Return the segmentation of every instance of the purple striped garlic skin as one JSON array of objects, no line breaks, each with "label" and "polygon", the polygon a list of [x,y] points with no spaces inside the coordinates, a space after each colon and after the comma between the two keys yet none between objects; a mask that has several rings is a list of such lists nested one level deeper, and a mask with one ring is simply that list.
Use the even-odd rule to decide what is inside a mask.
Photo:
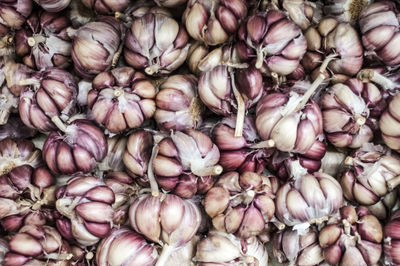
[{"label": "purple striped garlic skin", "polygon": [[197,94],[197,78],[192,75],[172,75],[160,85],[156,98],[157,109],[154,115],[154,117],[158,125],[158,128],[164,131],[176,130],[195,129],[202,121],[202,114],[204,111],[204,107]]},{"label": "purple striped garlic skin", "polygon": [[113,1],[107,0],[81,0],[84,6],[95,11],[100,14],[107,15],[112,15],[117,12],[123,12],[130,5],[131,1],[127,0],[111,0]]},{"label": "purple striped garlic skin", "polygon": [[352,156],[348,156],[345,160],[345,169],[338,175],[338,179],[341,184],[345,198],[350,201],[366,206],[370,206],[379,202],[383,198],[397,187],[400,183],[400,161],[395,157],[380,151],[359,149]]},{"label": "purple striped garlic skin", "polygon": [[63,13],[50,13],[43,10],[39,10],[32,13],[22,28],[15,33],[15,43],[16,55],[22,58],[23,63],[33,69],[44,70],[51,67],[67,68],[71,62],[71,40],[67,33],[67,29],[71,26],[71,22],[67,15]]},{"label": "purple striped garlic skin", "polygon": [[199,0],[189,0],[185,11],[184,11],[182,19],[190,36],[194,39],[202,42],[207,45],[212,46],[224,43],[233,35],[235,34],[241,22],[246,18],[248,6],[245,0],[219,0],[215,1]]},{"label": "purple striped garlic skin", "polygon": [[[334,73],[334,78],[340,81],[344,81],[358,73],[363,65],[363,47],[358,33],[354,27],[348,23],[340,22],[334,18],[328,17],[321,20],[319,24],[308,28],[304,34],[307,41],[307,50],[301,62],[307,73],[311,73],[312,78],[315,79],[320,73],[321,63],[331,57],[327,66],[331,73]],[[330,75],[330,74],[326,69],[323,74]]]},{"label": "purple striped garlic skin", "polygon": [[317,103],[311,100],[303,107],[299,111],[297,107],[302,100],[302,96],[294,91],[287,93],[282,93],[278,92],[270,94],[266,94],[258,103],[256,109],[256,125],[257,131],[263,141],[271,141],[270,147],[275,147],[279,150],[285,152],[292,152],[301,154],[305,154],[313,145],[318,137],[323,131],[323,123],[321,111]]},{"label": "purple striped garlic skin", "polygon": [[135,179],[136,182],[143,186],[149,186],[149,181],[148,174],[147,174],[153,147],[154,143],[153,140],[153,136],[151,132],[143,130],[138,130],[129,135],[124,153],[122,159],[126,169],[126,172]]},{"label": "purple striped garlic skin", "polygon": [[11,231],[18,231],[22,225],[44,225],[49,217],[47,208],[55,204],[55,197],[54,193],[56,188],[55,184],[56,180],[47,168],[42,167],[34,168],[27,164],[14,167],[8,174],[0,175],[0,182],[2,186],[0,193],[1,208],[0,209],[0,221],[4,229]]},{"label": "purple striped garlic skin", "polygon": [[39,5],[45,10],[52,13],[59,12],[67,8],[70,4],[71,0],[36,0],[37,4]]},{"label": "purple striped garlic skin", "polygon": [[400,246],[400,239],[398,227],[400,224],[400,211],[398,210],[391,215],[389,222],[385,225],[383,230],[384,232],[384,260],[386,265],[394,266],[400,264],[399,250]]},{"label": "purple striped garlic skin", "polygon": [[300,233],[290,228],[278,232],[274,235],[273,244],[273,254],[280,264],[285,262],[294,263],[298,265],[317,265],[324,261],[323,251],[318,242],[318,230],[314,225],[304,232]]},{"label": "purple striped garlic skin", "polygon": [[96,166],[96,162],[100,162],[106,157],[108,148],[106,139],[102,131],[89,120],[79,119],[74,121],[63,129],[65,131],[54,131],[50,133],[43,147],[43,158],[50,170],[55,173],[60,174],[64,174],[87,173],[93,170]]},{"label": "purple striped garlic skin", "polygon": [[185,28],[170,16],[167,11],[155,9],[149,9],[148,11],[133,19],[131,27],[127,31],[124,49],[124,56],[127,63],[136,69],[140,70],[144,70],[147,75],[165,75],[170,73],[178,68],[185,62],[188,52],[190,44],[188,42],[189,38]]},{"label": "purple striped garlic skin", "polygon": [[364,8],[360,14],[359,20],[359,24],[362,35],[362,42],[367,54],[380,61],[385,65],[390,66],[397,66],[400,62],[400,39],[398,15],[399,13],[393,1],[381,1],[379,2],[373,3]]},{"label": "purple striped garlic skin", "polygon": [[377,119],[383,111],[386,105],[383,94],[378,87],[371,83],[364,83],[357,79],[350,79],[343,83],[338,83],[329,88],[327,92],[322,95],[321,100],[321,105],[324,130],[329,141],[336,147],[342,147],[359,148],[364,144],[372,140],[377,123]]},{"label": "purple striped garlic skin", "polygon": [[156,109],[156,107],[154,99],[156,95],[156,89],[152,83],[147,79],[143,73],[136,71],[130,67],[117,67],[108,72],[103,72],[99,74],[93,79],[92,88],[88,94],[88,105],[95,120],[104,127],[111,133],[118,133],[128,129],[133,129],[142,125],[145,120],[152,117]]},{"label": "purple striped garlic skin", "polygon": [[96,262],[98,266],[108,266],[131,265],[152,266],[156,263],[158,256],[156,248],[145,240],[143,236],[125,227],[118,229],[113,229],[108,236],[101,241],[98,246],[96,252]]},{"label": "purple striped garlic skin", "polygon": [[21,119],[25,125],[43,132],[48,132],[57,128],[53,121],[54,117],[66,121],[75,110],[77,93],[78,87],[72,74],[65,70],[60,68],[49,68],[43,71],[35,73],[31,78],[25,79],[25,83],[30,86],[21,92],[19,107],[19,112]]},{"label": "purple striped garlic skin", "polygon": [[382,252],[383,229],[379,221],[375,216],[370,214],[368,210],[364,207],[359,207],[355,208],[351,206],[346,206],[341,208],[339,213],[333,216],[327,221],[327,225],[323,227],[319,234],[319,244],[323,250],[325,262],[329,265],[347,265],[351,266],[364,265],[374,265],[379,262]]},{"label": "purple striped garlic skin", "polygon": [[190,129],[182,132],[178,130],[170,135],[172,136],[162,139],[158,144],[158,152],[152,161],[152,165],[157,183],[163,189],[171,192],[184,198],[190,198],[197,194],[203,194],[211,188],[213,183],[214,177],[222,173],[223,168],[218,163],[220,156],[219,149],[206,134],[196,130]]},{"label": "purple striped garlic skin", "polygon": [[104,181],[97,177],[91,176],[80,176],[78,175],[70,179],[65,186],[59,188],[56,193],[57,198],[56,205],[56,209],[62,216],[58,218],[56,222],[57,228],[63,237],[70,241],[75,241],[82,246],[90,246],[97,243],[109,234],[113,224],[114,212],[113,205],[115,201],[115,195],[112,189],[107,186]]},{"label": "purple striped garlic skin", "polygon": [[123,34],[122,26],[119,21],[112,17],[102,16],[104,17],[99,17],[97,21],[90,22],[82,26],[77,30],[69,32],[70,37],[73,39],[72,48],[72,59],[74,64],[74,68],[78,75],[85,79],[91,80],[98,74],[108,70],[117,63],[120,53],[119,51]]},{"label": "purple striped garlic skin", "polygon": [[265,68],[268,75],[275,73],[282,77],[290,74],[296,70],[307,48],[307,44],[300,27],[290,20],[285,13],[277,10],[270,10],[263,13],[256,14],[249,17],[246,22],[241,25],[238,32],[239,40],[236,47],[240,59],[246,61],[255,60],[255,67],[259,69]]},{"label": "purple striped garlic skin", "polygon": [[245,172],[241,174],[237,172],[228,172],[224,174],[206,194],[203,203],[206,212],[212,219],[213,226],[216,230],[230,234],[234,234],[239,237],[245,239],[265,233],[266,224],[270,222],[274,216],[275,210],[274,198],[279,186],[279,182],[277,178],[273,176],[260,175],[252,172]]},{"label": "purple striped garlic skin", "polygon": [[129,221],[132,228],[137,232],[143,235],[152,242],[161,244],[163,248],[156,265],[161,266],[165,265],[172,253],[180,249],[184,248],[186,244],[194,238],[201,224],[203,218],[199,206],[191,200],[183,199],[178,196],[171,194],[161,194],[157,196],[150,194],[142,194],[132,202],[129,211]]},{"label": "purple striped garlic skin", "polygon": [[317,171],[321,169],[322,163],[322,159],[326,153],[326,143],[322,140],[317,139],[311,147],[306,153],[302,154],[291,154],[285,152],[275,151],[270,160],[268,165],[268,169],[272,170],[281,180],[288,180],[291,174],[290,171],[290,166],[294,161],[298,160],[301,167],[305,168],[309,174]]},{"label": "purple striped garlic skin", "polygon": [[55,265],[68,265],[68,261],[72,258],[72,254],[70,252],[70,247],[55,228],[46,225],[40,226],[28,225],[21,228],[19,232],[10,238],[9,244],[9,251],[5,256],[3,265],[7,266],[22,265],[47,265],[51,263]]},{"label": "purple striped garlic skin", "polygon": [[398,133],[398,130],[400,130],[400,115],[399,111],[400,103],[400,95],[396,94],[391,100],[388,105],[388,107],[381,116],[379,122],[379,127],[381,131],[381,135],[383,140],[388,147],[396,151],[400,151],[400,145]]},{"label": "purple striped garlic skin", "polygon": [[43,163],[41,156],[41,151],[35,147],[31,141],[24,139],[17,139],[13,140],[9,138],[7,138],[0,141],[0,175],[6,174],[16,167],[27,164],[35,168],[39,166]]},{"label": "purple striped garlic skin", "polygon": [[235,136],[236,117],[232,115],[224,118],[216,123],[216,125],[213,124],[211,135],[214,142],[220,151],[220,158],[219,163],[223,168],[225,172],[233,171],[237,171],[240,173],[247,172],[245,171],[260,173],[264,170],[273,151],[273,149],[259,148],[252,148],[253,145],[257,145],[257,143],[261,141],[256,129],[255,120],[252,116],[246,115],[244,121],[243,134],[240,138]]},{"label": "purple striped garlic skin", "polygon": [[33,5],[31,0],[8,0],[0,2],[0,29],[5,28],[16,29],[20,28],[29,16],[32,10]]},{"label": "purple striped garlic skin", "polygon": [[[287,182],[277,191],[275,200],[276,206],[276,216],[281,222],[289,226],[294,226],[298,225],[301,229],[303,223],[306,227],[309,224],[320,224],[327,220],[329,216],[337,212],[343,204],[343,194],[342,189],[338,181],[332,177],[321,172],[316,172],[312,174],[302,173],[299,174],[294,172],[294,179]],[[307,172],[304,168],[302,171]]]},{"label": "purple striped garlic skin", "polygon": [[[257,103],[262,98],[263,92],[263,78],[260,70],[252,66],[245,68],[234,69],[228,66],[230,62],[220,64],[211,59],[211,52],[206,59],[202,62],[203,66],[206,71],[202,73],[199,79],[198,88],[199,95],[201,100],[210,110],[219,115],[228,116],[235,113],[237,121],[235,127],[235,136],[241,136],[243,133],[243,129],[246,110]],[[220,56],[216,56],[216,60]]]}]

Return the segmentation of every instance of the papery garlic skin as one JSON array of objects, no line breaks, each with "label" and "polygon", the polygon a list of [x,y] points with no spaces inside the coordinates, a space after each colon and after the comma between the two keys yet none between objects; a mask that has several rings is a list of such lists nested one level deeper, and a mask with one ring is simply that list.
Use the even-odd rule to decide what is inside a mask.
[{"label": "papery garlic skin", "polygon": [[59,213],[64,216],[57,219],[56,224],[58,229],[63,237],[71,241],[75,241],[84,246],[90,246],[95,244],[108,235],[112,227],[114,214],[114,210],[112,206],[116,199],[113,191],[99,178],[91,176],[80,176],[79,175],[70,179],[65,186],[58,188],[57,195],[56,208]]},{"label": "papery garlic skin", "polygon": [[260,235],[264,230],[267,223],[272,221],[275,211],[275,206],[274,202],[275,194],[279,187],[279,182],[277,178],[273,176],[265,176],[250,172],[245,172],[239,175],[237,172],[228,172],[222,175],[215,185],[207,193],[204,199],[203,204],[206,212],[212,219],[213,226],[216,230],[237,235],[239,238],[247,239],[251,237]]},{"label": "papery garlic skin", "polygon": [[264,266],[268,266],[268,255],[266,247],[259,242],[256,238],[251,238],[245,241],[242,241],[233,235],[215,231],[211,231],[208,236],[200,241],[197,246],[196,256],[194,258],[198,266],[219,265],[242,265],[249,266],[253,265]]},{"label": "papery garlic skin", "polygon": [[274,236],[273,243],[273,252],[274,256],[278,261],[280,263],[288,262],[290,263],[294,263],[298,265],[317,265],[324,261],[323,251],[318,242],[318,230],[313,226],[308,229],[304,232],[299,233],[298,231],[289,229],[282,231],[277,232]]},{"label": "papery garlic skin", "polygon": [[245,69],[240,69],[232,70],[227,64],[215,62],[215,68],[211,58],[209,62],[205,61],[203,67],[207,69],[210,67],[210,70],[202,73],[199,79],[198,88],[199,96],[202,101],[210,110],[219,115],[228,116],[235,113],[239,115],[244,116],[246,110],[257,103],[261,99],[263,90],[263,83],[261,71],[254,67],[249,67]]},{"label": "papery garlic skin", "polygon": [[22,121],[29,127],[39,130],[43,132],[47,132],[55,129],[56,127],[52,119],[55,117],[59,117],[63,120],[67,120],[75,110],[77,90],[77,85],[73,76],[66,70],[59,68],[48,68],[45,70],[34,74],[32,78],[25,80],[28,83],[29,87],[23,90],[20,97],[19,108],[19,113]]},{"label": "papery garlic skin", "polygon": [[113,137],[108,137],[107,139],[108,149],[107,147],[108,152],[106,156],[101,162],[97,164],[97,169],[104,172],[109,171],[117,172],[119,171],[123,171],[124,167],[124,164],[122,160],[123,155],[125,151],[126,145],[128,139],[124,136],[117,135]]},{"label": "papery garlic skin", "polygon": [[369,213],[365,207],[358,207],[357,209],[351,206],[342,207],[339,213],[331,217],[328,221],[326,226],[322,228],[319,234],[319,244],[323,249],[324,258],[326,263],[330,265],[347,265],[351,266],[362,265],[373,265],[378,263],[382,253],[382,247],[383,233],[382,226],[377,218]]},{"label": "papery garlic skin", "polygon": [[396,94],[390,102],[387,109],[381,116],[379,121],[379,125],[381,132],[383,140],[388,147],[397,151],[400,151],[400,143],[398,137],[398,133],[397,133],[400,129],[400,116],[399,112],[400,100],[400,95]]},{"label": "papery garlic skin", "polygon": [[348,22],[355,25],[358,21],[361,12],[364,8],[372,3],[372,0],[325,0],[323,10],[326,15],[332,16],[336,18],[341,22]]},{"label": "papery garlic skin", "polygon": [[160,6],[171,8],[176,7],[178,7],[186,3],[188,1],[186,0],[155,0],[156,4]]},{"label": "papery garlic skin", "polygon": [[158,257],[157,250],[151,245],[139,234],[127,228],[123,227],[119,229],[113,229],[109,235],[101,241],[97,248],[96,255],[96,263],[100,266],[117,266],[126,264],[127,265],[137,265],[150,266],[155,265]]},{"label": "papery garlic skin", "polygon": [[151,9],[140,16],[134,18],[125,38],[124,55],[126,62],[135,69],[144,70],[147,75],[163,75],[168,74],[175,70],[183,64],[187,56],[189,47],[188,38],[185,28],[176,21],[166,12],[155,9]]},{"label": "papery garlic skin", "polygon": [[4,85],[5,86],[0,85],[1,90],[0,91],[0,125],[2,126],[7,124],[10,115],[14,110],[18,108],[18,97],[17,97],[10,92],[8,88]]},{"label": "papery garlic skin", "polygon": [[0,9],[4,10],[0,13],[0,22],[1,28],[8,27],[12,29],[16,29],[20,28],[30,14],[32,10],[32,0],[14,0],[12,1],[4,1],[0,3]]},{"label": "papery garlic skin", "polygon": [[111,133],[118,133],[128,129],[136,128],[142,125],[145,120],[152,117],[156,109],[154,98],[156,94],[156,89],[152,83],[140,72],[136,71],[130,67],[119,67],[107,72],[102,72],[95,77],[92,84],[92,89],[88,94],[88,105],[92,114],[97,122],[102,125]]},{"label": "papery garlic skin", "polygon": [[4,60],[4,67],[2,67],[1,72],[0,79],[3,79],[3,73],[6,83],[7,87],[12,94],[18,97],[20,95],[23,90],[27,88],[27,84],[21,84],[21,81],[24,80],[31,78],[34,74],[35,72],[31,69],[25,65],[14,62],[14,60]]},{"label": "papery garlic skin", "polygon": [[276,215],[279,220],[289,226],[297,226],[300,231],[303,227],[307,227],[311,224],[319,224],[327,220],[329,216],[335,213],[343,205],[343,193],[339,183],[332,177],[326,174],[320,172],[316,172],[311,175],[303,172],[307,170],[296,167],[300,170],[300,173],[296,174],[294,180],[288,182],[279,189],[276,195]]},{"label": "papery garlic skin", "polygon": [[247,5],[246,1],[240,0],[227,1],[225,0],[219,0],[210,2],[203,0],[188,0],[187,7],[183,14],[183,21],[190,36],[195,40],[204,42],[207,45],[217,45],[226,42],[231,35],[234,35],[240,24],[245,18],[247,14]]},{"label": "papery garlic skin", "polygon": [[124,153],[122,159],[125,166],[126,170],[129,175],[134,177],[136,181],[143,186],[148,186],[149,179],[147,173],[153,145],[153,136],[151,132],[143,130],[139,130],[134,132],[129,136]]},{"label": "papery garlic skin", "polygon": [[108,172],[104,179],[105,184],[114,192],[115,196],[115,201],[112,206],[114,210],[113,224],[120,225],[126,224],[128,220],[128,216],[130,204],[132,200],[139,192],[142,187],[137,184],[133,178],[124,172],[118,171],[112,171]]},{"label": "papery garlic skin", "polygon": [[19,232],[12,237],[9,242],[9,251],[4,258],[4,265],[8,266],[17,265],[49,265],[50,262],[54,265],[68,265],[70,260],[73,256],[70,252],[70,248],[68,244],[61,236],[55,228],[46,225],[40,226],[28,225],[21,228]]},{"label": "papery garlic skin", "polygon": [[65,14],[61,13],[51,13],[40,10],[32,13],[22,29],[17,31],[15,36],[16,50],[16,55],[22,58],[24,64],[34,69],[44,70],[50,67],[57,67],[66,68],[70,65],[71,59],[71,40],[67,33],[67,28],[71,26],[71,22]]},{"label": "papery garlic skin", "polygon": [[321,163],[321,168],[323,172],[332,176],[337,176],[337,175],[341,170],[342,163],[343,163],[347,155],[334,149],[328,147],[328,148],[324,157],[322,158]]},{"label": "papery garlic skin", "polygon": [[24,139],[34,137],[37,132],[37,131],[26,126],[17,115],[11,115],[5,125],[0,126],[0,141],[7,138],[15,139],[24,138]]},{"label": "papery garlic skin", "polygon": [[[129,209],[129,220],[130,224],[135,231],[142,234],[151,241],[157,243],[161,241],[175,248],[179,248],[191,240],[196,233],[200,225],[201,219],[201,214],[198,206],[194,204],[191,200],[183,199],[175,195],[169,194],[162,194],[156,197],[148,194],[140,196],[134,200]],[[149,224],[153,225],[150,229]],[[174,212],[174,216],[170,215]],[[150,216],[152,219],[148,220]]]},{"label": "papery garlic skin", "polygon": [[[306,71],[306,72],[311,73],[312,78],[315,79],[320,73],[321,63],[330,56],[332,57],[328,64],[328,69],[335,74],[334,78],[338,80],[345,80],[355,75],[361,69],[363,62],[363,49],[359,35],[355,28],[348,23],[341,23],[337,20],[333,18],[324,18],[318,25],[310,27],[306,30],[304,34],[307,41],[307,51],[302,60],[302,64]],[[323,74],[330,75],[327,70]]]},{"label": "papery garlic skin", "polygon": [[0,175],[6,174],[10,172],[14,168],[21,165],[27,164],[35,168],[42,164],[41,151],[35,147],[32,142],[24,139],[18,139],[14,140],[7,138],[0,141]]},{"label": "papery garlic skin", "polygon": [[48,207],[55,204],[55,179],[48,169],[43,167],[34,168],[27,164],[13,168],[8,174],[0,175],[0,181],[2,185],[2,189],[0,192],[0,199],[1,203],[0,214],[1,223],[4,229],[8,231],[18,231],[22,225],[44,225],[48,217]]},{"label": "papery garlic skin", "polygon": [[199,75],[202,71],[199,67],[202,60],[203,59],[209,54],[209,48],[199,42],[196,42],[191,44],[189,49],[188,54],[186,61],[187,65],[191,72],[197,75]]},{"label": "papery garlic skin", "polygon": [[93,170],[97,163],[103,160],[107,154],[107,141],[102,131],[89,120],[79,119],[66,126],[64,132],[60,131],[55,131],[51,132],[43,146],[43,158],[50,170],[56,173],[62,174],[87,173]]},{"label": "papery garlic skin", "polygon": [[259,102],[256,109],[256,125],[258,133],[262,139],[268,141],[272,140],[275,147],[279,150],[285,152],[293,152],[303,154],[309,150],[315,142],[317,138],[323,131],[322,116],[321,111],[317,103],[311,100],[301,109],[296,112],[296,108],[302,100],[302,96],[294,91],[287,93],[274,93],[265,95]]},{"label": "papery garlic skin", "polygon": [[326,93],[321,96],[321,105],[324,129],[328,139],[334,146],[339,147],[359,148],[364,144],[372,140],[374,135],[373,132],[376,127],[377,119],[385,108],[386,104],[384,97],[378,87],[371,83],[364,83],[357,79],[350,79],[343,83],[338,83],[329,88]]},{"label": "papery garlic skin", "polygon": [[269,11],[257,14],[249,17],[246,22],[241,25],[238,32],[239,40],[240,40],[236,46],[238,53],[240,59],[245,61],[256,60],[255,67],[259,69],[265,68],[269,75],[275,73],[280,76],[285,76],[291,74],[298,66],[302,57],[306,51],[307,47],[306,41],[299,27],[294,23],[288,19],[285,13],[277,10],[269,10]]},{"label": "papery garlic skin", "polygon": [[199,228],[202,220],[202,215],[198,206],[191,200],[185,200],[175,195],[169,194],[159,194],[157,197],[150,194],[140,196],[134,200],[129,209],[129,221],[131,226],[135,231],[144,235],[149,240],[156,243],[162,243],[163,249],[158,260],[156,265],[163,266],[173,252],[185,247],[185,244],[192,240]]},{"label": "papery garlic skin", "polygon": [[276,174],[279,179],[283,180],[287,180],[291,175],[290,171],[290,167],[293,162],[297,160],[299,162],[300,166],[307,170],[308,173],[312,173],[317,171],[321,169],[322,163],[322,159],[326,152],[326,144],[324,140],[321,135],[315,140],[315,142],[306,153],[302,154],[293,154],[276,150],[271,157],[267,166],[269,170]]},{"label": "papery garlic skin", "polygon": [[69,5],[71,1],[72,0],[35,0],[37,3],[39,5],[45,10],[49,12],[59,12],[67,8]]},{"label": "papery garlic skin", "polygon": [[230,103],[232,90],[231,87],[231,80],[228,71],[228,67],[220,65],[216,67],[210,71],[202,74],[199,80],[199,95],[203,102],[209,109],[218,114],[226,116],[232,112]]},{"label": "papery garlic skin", "polygon": [[72,49],[72,59],[74,64],[74,68],[78,75],[86,79],[93,79],[98,74],[104,71],[108,71],[118,60],[121,41],[124,32],[119,21],[111,17],[99,17],[98,21],[90,22],[82,26],[77,30],[70,33],[72,40],[73,38]]},{"label": "papery garlic skin", "polygon": [[399,251],[399,239],[400,239],[398,234],[399,230],[398,230],[400,214],[400,210],[396,210],[392,215],[389,222],[385,225],[384,230],[384,259],[385,265],[396,265],[400,264]]},{"label": "papery garlic skin", "polygon": [[200,239],[199,235],[195,235],[190,242],[186,243],[183,247],[178,250],[170,255],[170,256],[165,264],[165,266],[175,266],[181,264],[179,263],[186,265],[195,266],[194,261],[193,263],[193,258],[195,254],[197,245]]},{"label": "papery garlic skin", "polygon": [[202,121],[202,115],[204,108],[197,94],[197,78],[192,75],[172,75],[160,85],[156,98],[157,109],[154,116],[159,128],[164,131],[176,130],[195,129]]},{"label": "papery garlic skin", "polygon": [[97,13],[105,15],[111,15],[115,13],[116,12],[123,12],[128,7],[131,2],[132,1],[126,0],[116,0],[112,1],[104,0],[80,0],[83,4],[84,6],[88,8],[96,11]]},{"label": "papery garlic skin", "polygon": [[400,54],[400,35],[398,32],[399,28],[398,13],[394,2],[390,1],[383,1],[379,2],[373,3],[363,9],[359,18],[359,23],[362,35],[362,42],[368,54],[377,59],[387,66],[397,66],[400,62],[399,56]]},{"label": "papery garlic skin", "polygon": [[367,206],[375,204],[386,195],[397,187],[400,183],[400,164],[399,159],[379,151],[360,149],[352,156],[347,157],[345,161],[345,166],[347,166],[338,177],[342,187],[345,198],[350,201],[356,202],[362,205]]},{"label": "papery garlic skin", "polygon": [[240,173],[247,171],[261,173],[265,168],[269,160],[268,160],[273,151],[272,149],[262,148],[251,148],[251,146],[256,144],[261,141],[256,129],[254,116],[246,115],[244,119],[243,133],[241,137],[235,136],[236,116],[232,115],[224,118],[216,123],[213,123],[211,135],[215,143],[218,147],[220,151],[220,158],[219,163],[223,167],[225,172],[233,171],[237,171]]},{"label": "papery garlic skin", "polygon": [[213,183],[214,177],[222,173],[223,168],[218,163],[220,156],[219,149],[207,135],[193,129],[189,129],[184,131],[177,131],[172,133],[170,137],[163,138],[158,144],[158,152],[153,161],[152,165],[156,180],[159,186],[163,189],[185,198],[190,198],[197,194],[203,194],[211,188]]},{"label": "papery garlic skin", "polygon": [[203,44],[196,42],[190,47],[188,59],[188,63],[193,65],[190,67],[191,71],[197,74],[210,71],[214,68],[219,65],[226,65],[232,67],[231,71],[236,70],[245,69],[249,66],[245,63],[241,63],[237,53],[237,49],[231,44],[226,44],[215,48],[210,51],[210,47],[208,47]]},{"label": "papery garlic skin", "polygon": [[291,20],[297,24],[302,30],[306,30],[312,23],[318,23],[322,16],[322,12],[321,7],[322,3],[316,2],[310,2],[302,0],[282,0],[282,6],[288,13]]},{"label": "papery garlic skin", "polygon": [[8,250],[8,245],[7,241],[1,238],[0,241],[0,263],[4,264],[4,255],[8,252],[9,248]]},{"label": "papery garlic skin", "polygon": [[367,207],[370,212],[380,220],[386,220],[390,217],[392,213],[398,209],[398,191],[397,189],[390,192],[384,196],[381,200],[374,204]]}]

